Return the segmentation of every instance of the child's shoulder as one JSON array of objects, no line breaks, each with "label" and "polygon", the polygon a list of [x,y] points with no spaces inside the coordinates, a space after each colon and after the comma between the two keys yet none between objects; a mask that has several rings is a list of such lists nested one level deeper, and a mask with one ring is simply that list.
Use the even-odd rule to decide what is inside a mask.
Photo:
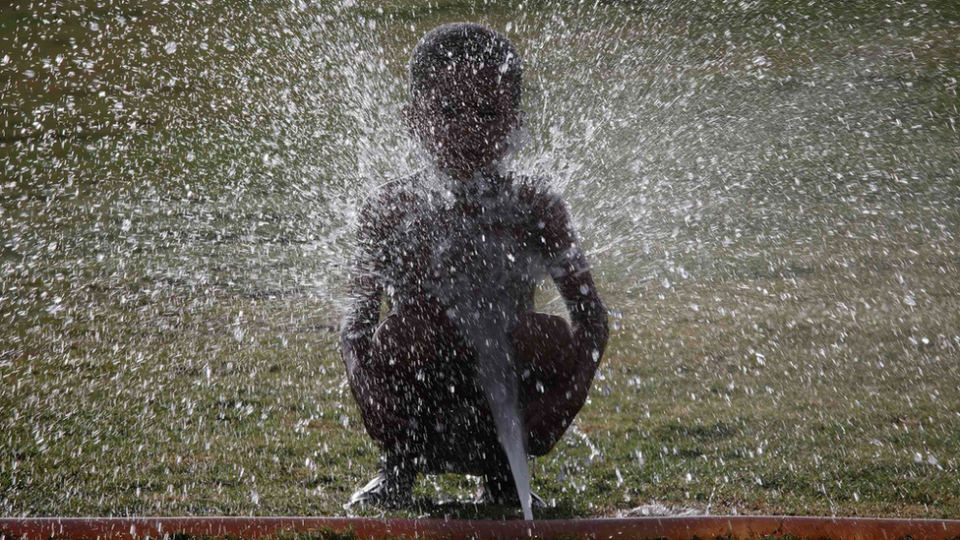
[{"label": "child's shoulder", "polygon": [[534,208],[551,209],[555,207],[563,208],[563,201],[561,195],[552,186],[548,178],[541,176],[515,175],[512,182],[517,196],[520,201]]},{"label": "child's shoulder", "polygon": [[419,172],[405,177],[391,180],[376,186],[361,204],[361,215],[366,219],[381,219],[408,209],[410,205],[415,203],[417,195],[415,189],[419,176]]}]

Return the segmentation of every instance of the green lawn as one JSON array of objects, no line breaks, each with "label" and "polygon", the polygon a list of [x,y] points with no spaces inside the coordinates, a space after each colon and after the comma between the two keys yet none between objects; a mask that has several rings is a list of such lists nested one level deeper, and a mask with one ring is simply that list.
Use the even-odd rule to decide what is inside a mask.
[{"label": "green lawn", "polygon": [[[822,257],[809,266],[763,269],[748,277],[695,280],[670,287],[648,282],[631,290],[646,301],[622,317],[590,401],[572,429],[551,455],[536,460],[534,486],[555,507],[541,514],[550,517],[612,515],[652,502],[713,512],[956,517],[960,511],[958,358],[960,314],[954,259],[922,250],[883,266],[869,259],[867,245],[851,262]],[[91,294],[89,308],[98,315],[93,323],[78,318],[65,331],[44,325],[24,331],[34,345],[4,353],[3,490],[6,515],[338,515],[350,491],[373,475],[377,452],[363,431],[345,384],[326,310],[309,296],[289,294],[276,298],[217,297],[140,299],[136,304],[110,311]],[[476,484],[453,476],[421,479],[418,490],[424,498],[465,498]],[[420,509],[430,515],[486,516],[510,511],[455,503]],[[924,290],[912,306],[903,304],[900,277]]]}]

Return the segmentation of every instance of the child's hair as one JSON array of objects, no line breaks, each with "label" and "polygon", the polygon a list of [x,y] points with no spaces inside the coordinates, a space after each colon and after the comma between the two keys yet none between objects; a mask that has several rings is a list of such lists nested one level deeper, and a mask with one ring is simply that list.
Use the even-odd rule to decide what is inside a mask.
[{"label": "child's hair", "polygon": [[522,72],[520,54],[506,36],[492,29],[473,23],[451,23],[439,26],[426,34],[413,50],[410,61],[410,86],[411,96],[415,101],[427,88],[427,80],[431,74],[452,65],[464,62],[479,67],[493,65],[499,66],[503,82],[510,87],[514,108],[519,108],[522,88]]}]

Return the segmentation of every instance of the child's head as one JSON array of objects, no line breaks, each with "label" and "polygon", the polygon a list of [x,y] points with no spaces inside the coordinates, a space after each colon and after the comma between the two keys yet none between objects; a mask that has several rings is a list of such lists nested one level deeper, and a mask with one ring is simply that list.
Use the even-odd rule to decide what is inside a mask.
[{"label": "child's head", "polygon": [[469,177],[475,172],[500,160],[507,151],[507,136],[520,124],[521,116],[519,109],[522,81],[521,64],[518,52],[506,37],[491,29],[472,23],[455,23],[440,26],[426,34],[412,52],[410,63],[410,80],[411,100],[408,115],[413,131],[422,141],[441,169],[457,178]]}]

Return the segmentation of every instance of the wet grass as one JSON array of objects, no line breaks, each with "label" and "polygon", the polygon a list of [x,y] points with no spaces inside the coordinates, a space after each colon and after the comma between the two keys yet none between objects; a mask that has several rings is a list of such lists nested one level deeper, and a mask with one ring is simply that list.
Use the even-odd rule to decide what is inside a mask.
[{"label": "wet grass", "polygon": [[[957,327],[960,323],[955,267],[935,254],[920,251],[902,268],[879,269],[860,277],[824,256],[819,266],[801,277],[755,276],[640,287],[642,309],[624,314],[590,401],[571,431],[552,454],[535,462],[535,489],[555,506],[540,517],[614,515],[651,502],[712,512],[953,517],[960,511],[957,450],[960,446]],[[194,300],[144,299],[126,309],[91,304],[96,322],[26,332],[27,343],[5,353],[3,394],[5,463],[1,479],[7,515],[338,515],[352,490],[373,475],[377,452],[365,435],[343,379],[329,317],[306,296],[282,295],[276,299],[221,297],[209,306]],[[476,482],[454,476],[420,479],[419,496],[448,502],[425,505],[408,515],[498,517],[514,515],[511,509],[485,508],[455,501],[471,495]],[[913,306],[903,304],[900,277],[926,291]]]},{"label": "wet grass", "polygon": [[[741,13],[704,2],[685,18],[664,16],[662,4],[615,3],[615,9],[648,11],[647,22],[617,36],[626,46],[645,47],[645,39],[732,30],[735,39],[688,39],[663,92],[681,96],[690,77],[712,90],[704,101],[673,108],[626,93],[618,98],[649,113],[650,132],[624,134],[623,149],[643,140],[650,157],[636,172],[570,190],[571,204],[589,232],[644,232],[609,245],[596,241],[598,280],[609,305],[622,313],[588,405],[553,453],[534,462],[534,489],[552,505],[538,517],[632,516],[654,501],[678,511],[950,518],[960,515],[960,248],[956,235],[960,156],[953,124],[959,62],[954,3],[933,3],[920,15],[847,2],[828,18],[801,1],[784,8],[765,2]],[[314,225],[328,217],[310,212],[332,195],[322,191],[292,202],[283,193],[310,188],[308,181],[271,172],[244,148],[289,135],[267,120],[277,111],[256,112],[226,101],[274,87],[230,88],[237,80],[178,79],[179,73],[154,52],[138,61],[168,74],[168,86],[107,62],[76,87],[42,71],[35,80],[18,76],[33,61],[73,50],[64,35],[127,60],[138,58],[138,43],[162,49],[170,7],[147,2],[131,12],[91,10],[72,18],[32,60],[19,56],[0,69],[4,103],[0,157],[14,178],[1,180],[0,322],[0,514],[9,516],[272,515],[343,515],[342,503],[374,474],[377,452],[360,425],[336,350],[337,304],[324,292],[344,270],[316,261],[341,253],[345,240]],[[425,504],[397,516],[516,517],[514,509],[472,505],[476,479],[443,476],[420,479],[416,492]],[[475,17],[500,23],[515,18],[503,5],[444,2],[427,13],[405,1],[364,15],[397,26]],[[240,2],[200,11],[195,25],[225,32],[258,22],[281,31],[277,12]],[[749,165],[733,187],[663,142],[674,136],[733,170]],[[88,24],[118,16],[139,18],[116,50],[95,41]],[[45,27],[22,3],[0,9],[0,38]],[[765,25],[783,9],[799,37],[780,47]],[[737,42],[761,47],[774,66],[762,81],[746,71],[756,51],[737,52]],[[618,214],[615,207],[636,194],[650,197],[638,215]],[[331,156],[323,139],[298,150],[321,161]],[[183,43],[184,67],[210,59]],[[212,58],[228,63],[256,49],[237,47]],[[688,120],[708,126],[693,135],[669,129]],[[640,68],[600,62],[595,76]],[[575,59],[545,57],[538,69],[561,68]],[[112,100],[128,93],[140,97],[119,114]],[[599,25],[563,45],[583,45],[604,27]],[[270,57],[298,60],[297,55],[277,44]],[[875,111],[894,111],[900,124],[877,121]],[[35,111],[72,100],[75,109]],[[247,203],[231,201],[234,191],[246,193]],[[309,79],[310,69],[280,86]],[[653,190],[633,189],[653,177]],[[901,26],[890,33],[887,16]]]}]

